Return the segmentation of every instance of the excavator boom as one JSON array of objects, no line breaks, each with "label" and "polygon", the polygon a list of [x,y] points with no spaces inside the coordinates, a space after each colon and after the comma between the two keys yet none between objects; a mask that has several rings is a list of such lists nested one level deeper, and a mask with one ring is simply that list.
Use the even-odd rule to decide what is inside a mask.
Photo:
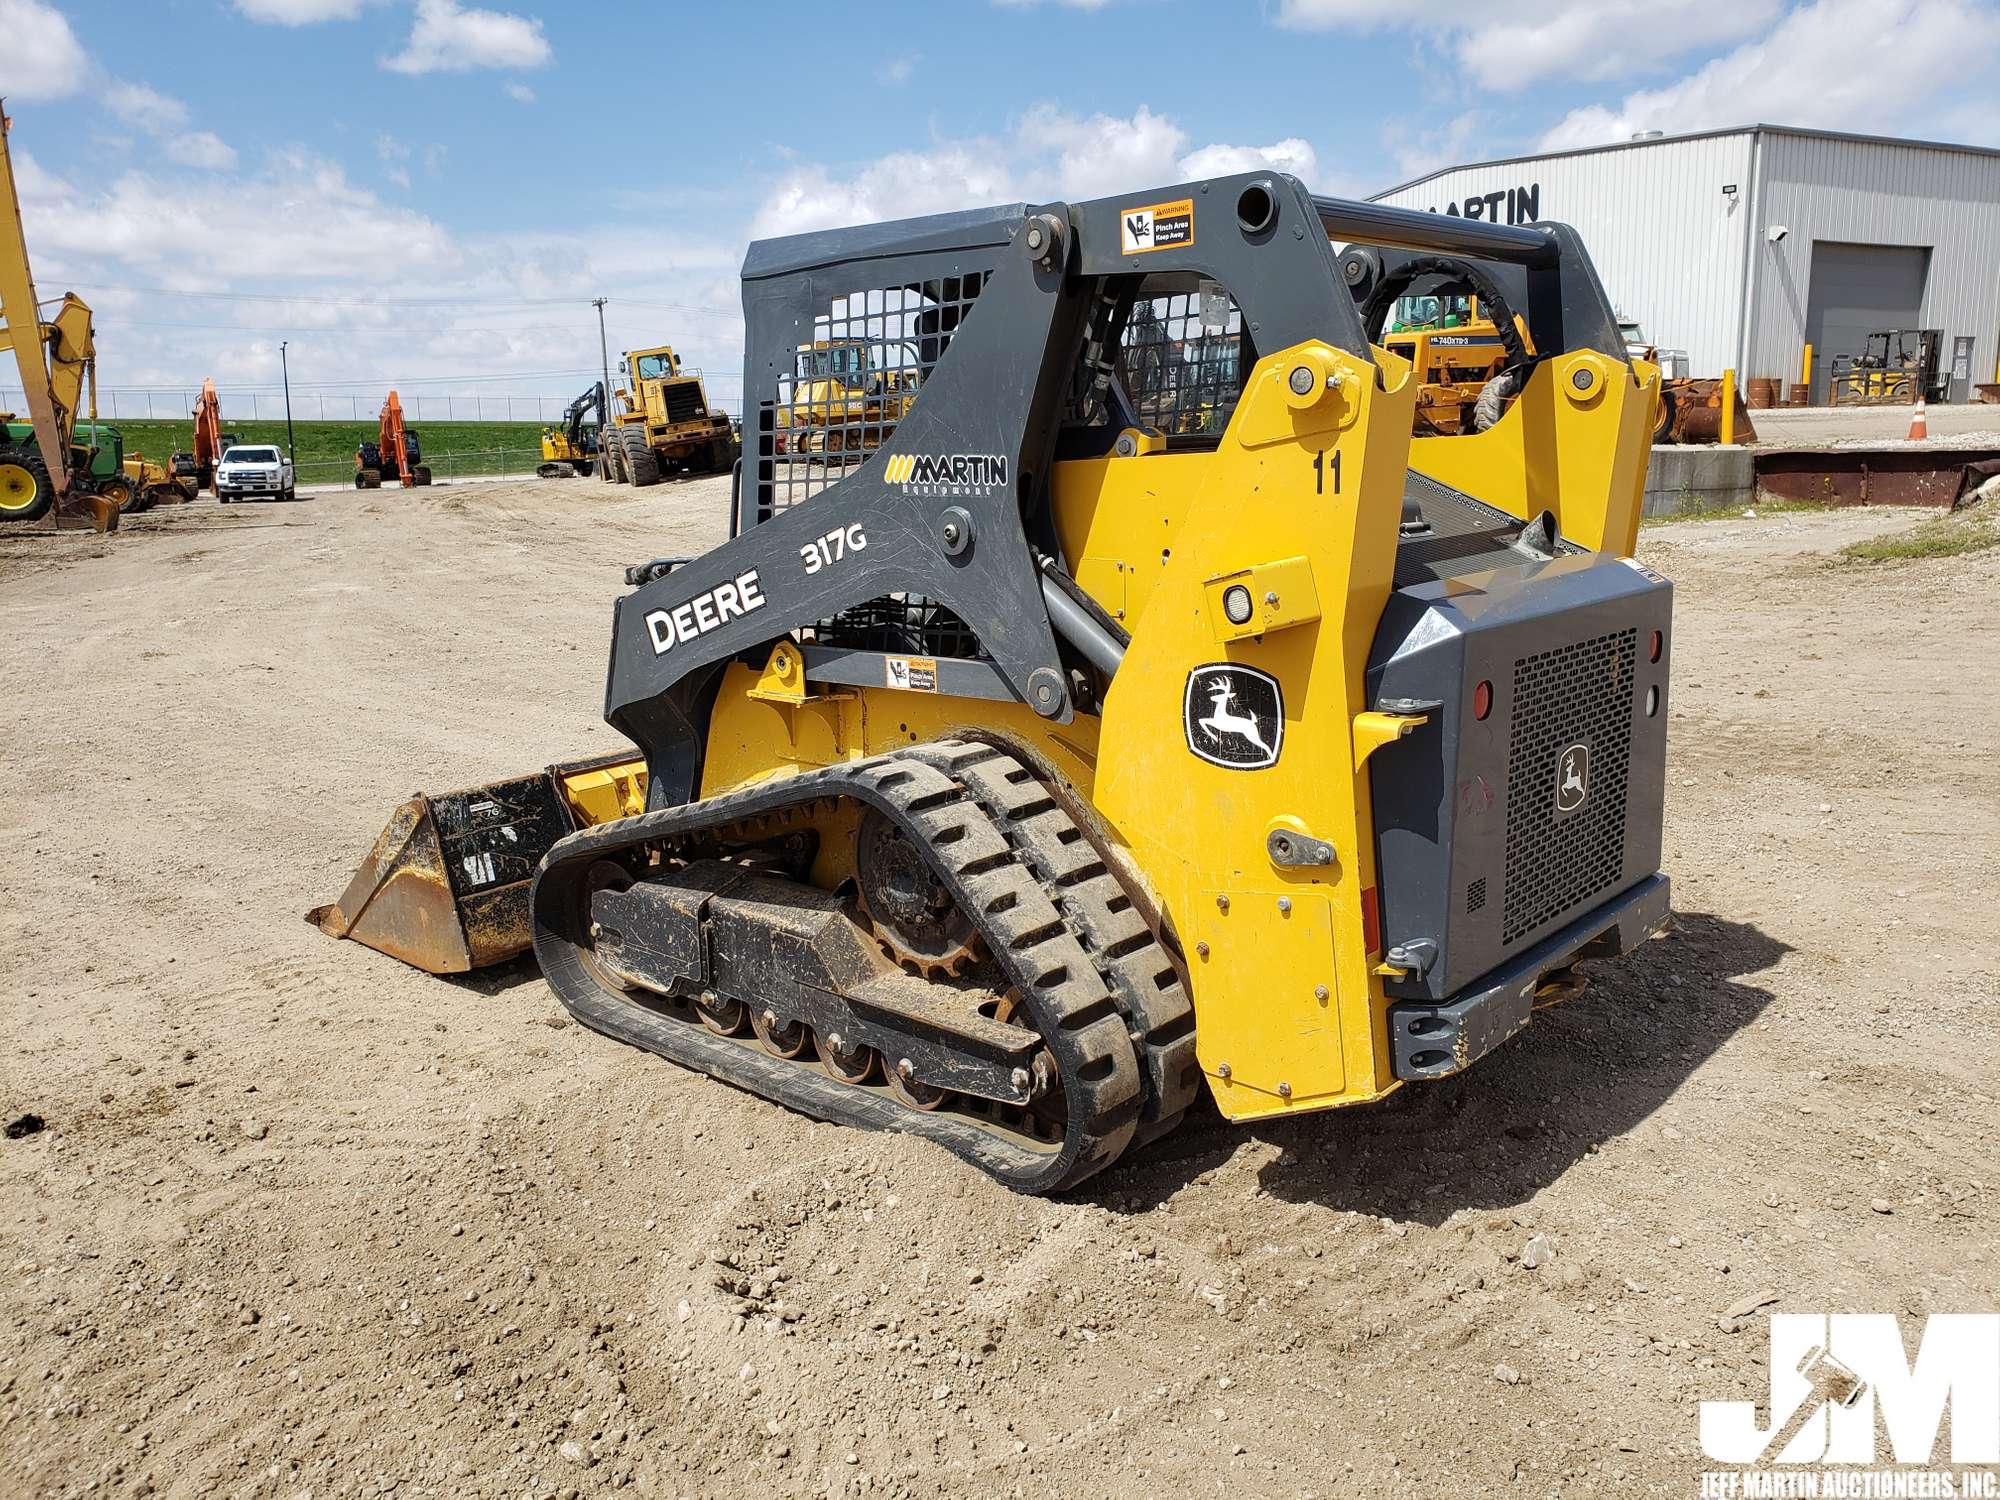
[{"label": "excavator boom", "polygon": [[116,526],[117,507],[72,484],[73,461],[71,443],[85,381],[89,382],[94,406],[94,343],[90,308],[72,293],[65,294],[55,318],[44,324],[40,315],[7,137],[11,123],[0,109],[0,322],[0,347],[12,350],[36,447],[54,497],[58,524],[67,517],[107,530]]}]

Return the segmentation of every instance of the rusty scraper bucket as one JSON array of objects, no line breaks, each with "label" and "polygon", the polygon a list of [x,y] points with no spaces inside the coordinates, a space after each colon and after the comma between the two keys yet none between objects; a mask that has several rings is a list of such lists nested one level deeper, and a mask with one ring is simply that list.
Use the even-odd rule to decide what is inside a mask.
[{"label": "rusty scraper bucket", "polygon": [[626,755],[554,765],[540,774],[434,796],[418,793],[397,808],[337,902],[308,911],[306,919],[334,938],[349,938],[431,973],[461,973],[515,956],[530,947],[529,891],[535,868],[554,843],[576,829],[643,812],[647,777],[644,762]]}]

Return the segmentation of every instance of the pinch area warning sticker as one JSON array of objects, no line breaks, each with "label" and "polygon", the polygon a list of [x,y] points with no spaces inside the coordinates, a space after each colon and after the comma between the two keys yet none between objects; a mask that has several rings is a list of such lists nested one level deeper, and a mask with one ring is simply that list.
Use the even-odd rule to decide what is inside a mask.
[{"label": "pinch area warning sticker", "polygon": [[921,658],[890,656],[885,658],[886,684],[889,688],[930,693],[937,693],[937,661],[932,658]]},{"label": "pinch area warning sticker", "polygon": [[1122,252],[1127,255],[1193,245],[1193,200],[1184,199],[1155,205],[1122,209],[1120,215]]}]

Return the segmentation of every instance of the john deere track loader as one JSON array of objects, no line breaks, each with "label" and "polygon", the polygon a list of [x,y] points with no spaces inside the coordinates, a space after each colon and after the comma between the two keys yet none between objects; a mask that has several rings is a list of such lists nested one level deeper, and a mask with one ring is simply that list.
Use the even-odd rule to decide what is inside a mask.
[{"label": "john deere track loader", "polygon": [[[1659,871],[1672,586],[1633,560],[1655,377],[1628,364],[1609,306],[1576,236],[1560,224],[1510,227],[1327,200],[1274,173],[1194,182],[1097,201],[1002,207],[755,243],[743,265],[747,458],[729,540],[703,556],[635,565],[613,610],[606,713],[634,752],[404,805],[322,927],[435,971],[459,970],[532,948],[560,1001],[586,1026],[822,1119],[921,1135],[1015,1188],[1043,1193],[1072,1185],[1172,1127],[1204,1091],[1234,1121],[1358,1104],[1464,1070],[1581,986],[1579,964],[1621,954],[1668,922],[1668,881]],[[1485,432],[1412,439],[1417,382],[1407,361],[1371,343],[1335,259],[1336,240],[1456,259],[1508,281],[1537,351],[1513,400]],[[922,367],[917,396],[861,464],[834,468],[778,449],[801,385],[796,351],[820,339],[910,346]],[[1142,369],[1150,420],[1130,396]]]}]

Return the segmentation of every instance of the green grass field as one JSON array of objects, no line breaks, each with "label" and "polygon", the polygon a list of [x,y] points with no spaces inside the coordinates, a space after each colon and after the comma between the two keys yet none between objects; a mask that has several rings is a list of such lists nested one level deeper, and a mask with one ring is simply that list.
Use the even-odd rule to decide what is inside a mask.
[{"label": "green grass field", "polygon": [[[530,472],[540,460],[540,422],[425,422],[417,425],[423,456],[437,478],[468,475]],[[375,422],[298,422],[295,426],[297,450],[294,456],[300,484],[337,482],[352,477],[356,446],[378,435]],[[113,423],[123,436],[128,454],[135,451],[162,463],[170,452],[189,448],[192,425],[187,421],[120,419]],[[239,441],[286,445],[285,423],[266,421],[224,423]]]}]

